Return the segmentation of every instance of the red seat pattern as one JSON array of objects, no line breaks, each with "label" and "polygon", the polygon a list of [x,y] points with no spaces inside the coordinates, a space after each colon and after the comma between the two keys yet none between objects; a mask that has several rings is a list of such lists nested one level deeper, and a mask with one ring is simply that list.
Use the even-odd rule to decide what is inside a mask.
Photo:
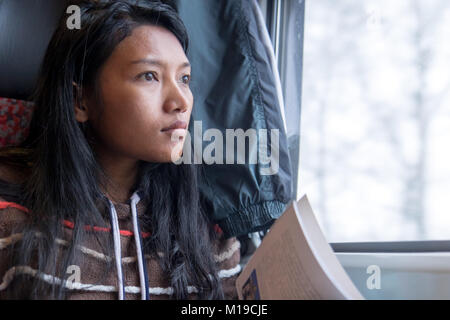
[{"label": "red seat pattern", "polygon": [[7,98],[0,98],[0,147],[12,146],[20,144],[25,139],[28,134],[29,125],[34,105],[33,102],[26,101]]}]

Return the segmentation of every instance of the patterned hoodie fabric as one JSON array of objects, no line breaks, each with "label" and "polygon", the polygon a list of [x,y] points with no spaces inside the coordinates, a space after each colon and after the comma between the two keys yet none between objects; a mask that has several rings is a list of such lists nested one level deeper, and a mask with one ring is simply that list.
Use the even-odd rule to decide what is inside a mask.
[{"label": "patterned hoodie fabric", "polygon": [[[81,265],[73,266],[68,270],[69,274],[78,272],[78,276],[65,283],[68,292],[67,299],[73,300],[102,299],[170,299],[173,292],[169,280],[162,270],[156,259],[142,253],[142,240],[151,234],[140,229],[138,219],[145,211],[147,205],[135,192],[128,203],[110,204],[109,211],[112,223],[107,226],[89,226],[84,245],[76,248],[78,254],[82,254]],[[0,300],[5,298],[8,290],[14,290],[14,281],[23,276],[39,277],[40,281],[52,283],[55,277],[49,274],[37,274],[35,266],[9,266],[11,246],[22,239],[21,229],[26,222],[30,214],[27,208],[0,198]],[[214,245],[214,258],[218,267],[219,273],[226,299],[237,299],[235,281],[241,269],[239,264],[240,258],[240,244],[236,237],[225,239],[218,227],[216,231],[222,235]],[[94,232],[113,232],[115,257],[110,257],[104,254],[101,248],[94,238]],[[64,237],[56,240],[60,249],[65,251],[69,247],[73,229],[73,222],[64,220],[61,226],[64,230]],[[188,285],[189,299],[196,299],[197,288]],[[113,262],[114,267],[110,272],[106,272],[108,261]],[[134,236],[140,233],[140,237]]]}]

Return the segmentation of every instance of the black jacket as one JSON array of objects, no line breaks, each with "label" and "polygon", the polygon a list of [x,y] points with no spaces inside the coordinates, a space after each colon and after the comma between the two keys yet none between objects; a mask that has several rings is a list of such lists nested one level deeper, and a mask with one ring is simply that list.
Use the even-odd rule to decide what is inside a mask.
[{"label": "black jacket", "polygon": [[[236,158],[233,164],[206,164],[202,160],[202,166],[205,173],[205,180],[201,187],[207,209],[228,237],[237,236],[268,228],[283,212],[291,197],[292,191],[290,165],[287,140],[275,87],[274,75],[258,29],[257,19],[251,1],[247,0],[176,0],[175,4],[189,32],[190,42],[189,59],[192,65],[192,89],[194,96],[194,108],[189,131],[193,134],[194,121],[201,121],[203,133],[210,128],[217,128],[222,132],[224,139],[224,163],[225,163],[225,147],[226,129],[254,129],[258,132],[262,129],[267,129],[269,140],[272,129],[279,129],[279,142],[271,141],[274,146],[279,145],[279,169],[274,164],[274,174],[262,174],[267,165],[262,165],[258,156],[258,164],[249,164],[249,147],[245,149],[247,155],[245,164],[237,164]],[[211,141],[203,141],[203,150]],[[254,150],[259,149],[253,144],[250,149]],[[266,154],[270,155],[270,144]]]}]

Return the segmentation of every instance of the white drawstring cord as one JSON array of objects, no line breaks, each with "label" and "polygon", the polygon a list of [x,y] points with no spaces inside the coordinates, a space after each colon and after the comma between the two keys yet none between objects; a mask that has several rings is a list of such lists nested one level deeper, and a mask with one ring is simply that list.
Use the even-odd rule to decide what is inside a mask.
[{"label": "white drawstring cord", "polygon": [[138,225],[137,213],[137,209],[136,204],[140,201],[140,197],[136,191],[131,198],[131,207],[133,224],[135,243],[136,243],[137,257],[139,273],[140,277],[141,295],[141,300],[146,300],[147,296],[147,290],[145,273],[144,268],[144,264],[140,236]]},{"label": "white drawstring cord", "polygon": [[117,275],[119,288],[119,300],[124,300],[124,291],[123,274],[121,260],[121,250],[120,233],[117,214],[113,203],[108,199],[110,206],[111,222],[113,234],[115,257],[117,271]]}]

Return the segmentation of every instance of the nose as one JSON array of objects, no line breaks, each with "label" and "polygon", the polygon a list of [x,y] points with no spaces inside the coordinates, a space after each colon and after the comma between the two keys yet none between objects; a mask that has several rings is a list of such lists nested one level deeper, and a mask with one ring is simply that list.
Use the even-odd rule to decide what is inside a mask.
[{"label": "nose", "polygon": [[176,112],[183,113],[187,111],[191,108],[191,100],[189,97],[191,93],[189,88],[181,88],[182,85],[177,83],[176,81],[168,81],[166,88],[166,94],[163,109],[168,113]]}]

